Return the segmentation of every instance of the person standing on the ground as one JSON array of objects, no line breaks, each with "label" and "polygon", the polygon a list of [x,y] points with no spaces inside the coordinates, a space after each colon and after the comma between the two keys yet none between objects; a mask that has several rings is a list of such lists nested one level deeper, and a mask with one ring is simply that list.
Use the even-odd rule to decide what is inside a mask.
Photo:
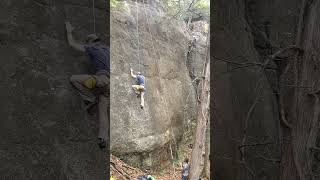
[{"label": "person standing on the ground", "polygon": [[149,175],[147,176],[147,180],[156,180],[153,176]]},{"label": "person standing on the ground", "polygon": [[189,159],[187,158],[185,158],[184,162],[182,164],[182,169],[183,167],[182,172],[182,180],[187,180],[188,178],[190,166],[189,163]]},{"label": "person standing on the ground", "polygon": [[136,85],[132,85],[132,87],[137,95],[140,96],[141,101],[140,106],[142,110],[144,107],[144,102],[145,86],[145,77],[140,73],[142,72],[137,72],[137,75],[133,74],[133,72],[132,68],[130,68],[131,76],[137,80],[137,84]]},{"label": "person standing on the ground", "polygon": [[138,175],[138,180],[149,180],[146,178],[148,177],[144,175],[140,175],[139,177]]},{"label": "person standing on the ground", "polygon": [[108,115],[107,110],[108,108],[109,89],[109,79],[110,69],[109,52],[109,48],[101,44],[101,40],[94,34],[89,34],[86,39],[86,44],[82,44],[78,43],[73,39],[72,34],[73,28],[69,22],[65,22],[66,27],[68,42],[70,46],[79,51],[85,53],[89,56],[90,63],[93,65],[95,73],[94,75],[85,74],[79,75],[72,75],[70,79],[73,86],[77,89],[85,104],[89,107],[97,103],[98,103],[99,134],[98,137],[98,144],[101,149],[104,149],[106,146],[107,134],[108,126],[107,128]]},{"label": "person standing on the ground", "polygon": [[110,179],[111,180],[115,180],[113,176],[111,174]]}]

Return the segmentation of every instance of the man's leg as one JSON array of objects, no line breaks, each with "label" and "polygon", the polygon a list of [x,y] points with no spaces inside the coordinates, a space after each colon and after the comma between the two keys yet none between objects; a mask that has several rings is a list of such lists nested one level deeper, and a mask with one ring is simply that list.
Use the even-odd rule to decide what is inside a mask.
[{"label": "man's leg", "polygon": [[108,104],[108,98],[103,95],[101,95],[99,96],[98,111],[99,129],[99,133],[98,137],[100,141],[99,144],[100,148],[105,148],[107,139],[108,139],[108,119],[109,121],[108,112],[109,107]]},{"label": "man's leg", "polygon": [[85,100],[91,102],[95,102],[95,96],[91,91],[90,89],[84,86],[84,82],[88,79],[93,77],[95,76],[89,75],[72,75],[70,79],[70,80],[73,85],[78,91],[83,100]]},{"label": "man's leg", "polygon": [[142,109],[143,107],[144,109],[144,96],[145,92],[142,91],[141,94],[141,105],[140,103]]}]

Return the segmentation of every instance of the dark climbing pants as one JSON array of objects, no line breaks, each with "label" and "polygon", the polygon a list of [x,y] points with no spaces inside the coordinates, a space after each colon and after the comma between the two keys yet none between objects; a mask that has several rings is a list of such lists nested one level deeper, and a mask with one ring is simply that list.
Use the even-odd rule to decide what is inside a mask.
[{"label": "dark climbing pants", "polygon": [[[85,100],[93,103],[96,102],[98,103],[98,113],[99,129],[99,133],[98,138],[102,138],[106,140],[108,138],[107,134],[108,130],[108,124],[109,96],[109,77],[105,75],[89,75],[83,74],[85,75],[72,75],[70,79],[71,82],[78,91],[83,100]],[[89,79],[90,78],[95,78],[97,82],[95,87],[91,89],[88,88],[84,85],[85,81]]]},{"label": "dark climbing pants", "polygon": [[186,176],[182,176],[182,180],[187,180],[189,178]]}]

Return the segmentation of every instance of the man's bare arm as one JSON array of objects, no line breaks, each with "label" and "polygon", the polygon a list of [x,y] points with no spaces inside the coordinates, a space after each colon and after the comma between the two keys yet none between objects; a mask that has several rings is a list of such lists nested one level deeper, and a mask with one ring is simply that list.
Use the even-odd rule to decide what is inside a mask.
[{"label": "man's bare arm", "polygon": [[137,76],[133,74],[133,72],[132,68],[130,68],[131,74],[132,77],[134,78],[138,77]]},{"label": "man's bare arm", "polygon": [[69,45],[75,49],[76,50],[83,52],[85,52],[85,49],[83,45],[79,43],[78,43],[73,39],[72,32],[73,28],[70,23],[71,22],[66,22],[65,25],[66,25],[67,37]]}]

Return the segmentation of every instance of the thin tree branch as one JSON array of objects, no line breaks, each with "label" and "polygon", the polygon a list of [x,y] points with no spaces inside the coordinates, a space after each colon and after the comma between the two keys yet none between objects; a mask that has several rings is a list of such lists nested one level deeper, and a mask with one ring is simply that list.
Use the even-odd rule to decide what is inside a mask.
[{"label": "thin tree branch", "polygon": [[244,144],[239,146],[240,149],[248,146],[259,146],[273,144],[275,143],[271,142],[267,142],[265,143],[260,143],[248,144]]},{"label": "thin tree branch", "polygon": [[282,161],[279,159],[267,158],[261,155],[255,157],[260,158],[266,161],[269,161],[275,163],[279,163]]}]

